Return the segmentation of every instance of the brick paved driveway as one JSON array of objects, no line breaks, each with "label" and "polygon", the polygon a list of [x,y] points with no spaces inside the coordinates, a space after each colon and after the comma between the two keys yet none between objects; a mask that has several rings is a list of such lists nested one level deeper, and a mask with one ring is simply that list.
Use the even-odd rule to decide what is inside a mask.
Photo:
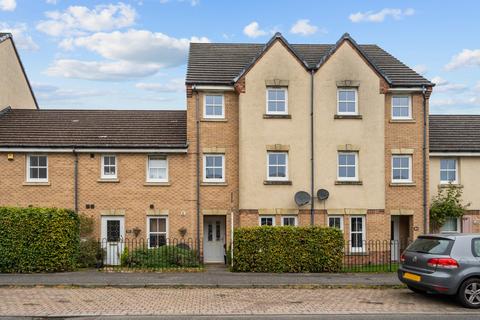
[{"label": "brick paved driveway", "polygon": [[443,297],[424,296],[412,293],[405,289],[198,289],[168,289],[74,288],[1,288],[0,293],[0,315],[9,316],[68,316],[111,315],[168,315],[255,314],[321,314],[344,313],[441,313],[476,312],[461,308],[453,300]]}]

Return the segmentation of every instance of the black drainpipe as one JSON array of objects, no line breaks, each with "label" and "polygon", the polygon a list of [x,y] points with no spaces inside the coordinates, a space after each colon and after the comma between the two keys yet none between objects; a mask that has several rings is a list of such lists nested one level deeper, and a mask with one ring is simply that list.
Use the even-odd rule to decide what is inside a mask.
[{"label": "black drainpipe", "polygon": [[75,146],[73,149],[74,158],[75,156],[74,163],[74,210],[77,214],[78,212],[78,154],[76,151]]},{"label": "black drainpipe", "polygon": [[429,233],[428,218],[427,195],[427,152],[428,154],[427,145],[427,121],[428,113],[427,115],[426,94],[426,87],[424,86],[422,87],[423,105],[423,213],[424,233]]},{"label": "black drainpipe", "polygon": [[314,70],[311,70],[311,125],[311,180],[311,203],[310,216],[311,214],[310,221],[311,225],[313,226],[315,222],[314,219],[315,198],[314,193],[315,184],[314,175],[314,120]]},{"label": "black drainpipe", "polygon": [[197,233],[196,237],[197,237],[198,254],[200,257],[200,215],[201,211],[200,206],[201,208],[200,191],[200,133],[200,127],[199,104],[199,94],[194,84],[192,90],[195,94],[196,130],[196,173],[197,177],[196,182],[196,204],[197,226]]}]

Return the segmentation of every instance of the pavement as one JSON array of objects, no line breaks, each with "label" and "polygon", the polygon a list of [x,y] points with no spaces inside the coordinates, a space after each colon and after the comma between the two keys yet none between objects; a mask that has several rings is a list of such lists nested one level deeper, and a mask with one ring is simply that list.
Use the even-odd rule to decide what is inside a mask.
[{"label": "pavement", "polygon": [[161,288],[178,287],[201,288],[314,288],[337,287],[393,287],[401,285],[395,273],[367,273],[311,274],[307,273],[299,274],[244,273],[231,273],[223,266],[208,266],[204,272],[108,272],[93,270],[59,273],[15,274],[0,274],[0,287],[24,287],[43,286],[47,287],[62,286],[67,286],[91,288],[102,287],[141,288]]},{"label": "pavement", "polygon": [[93,319],[97,317],[126,319],[158,316],[173,319],[211,319],[235,318],[278,319],[284,318],[299,319],[309,316],[317,316],[350,315],[349,319],[356,315],[383,314],[385,319],[386,315],[407,316],[411,319],[416,319],[418,315],[428,315],[435,319],[440,314],[455,319],[474,315],[477,320],[480,316],[479,310],[464,309],[451,298],[441,296],[416,294],[406,289],[353,289],[349,288],[327,289],[309,289],[239,288],[235,289],[217,288],[48,288],[37,287],[31,288],[21,288],[0,288],[0,315],[7,317],[80,317]]}]

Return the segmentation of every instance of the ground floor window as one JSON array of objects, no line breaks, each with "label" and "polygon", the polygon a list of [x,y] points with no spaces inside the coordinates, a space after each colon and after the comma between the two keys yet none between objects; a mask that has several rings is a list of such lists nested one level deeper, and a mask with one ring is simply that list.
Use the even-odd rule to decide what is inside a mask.
[{"label": "ground floor window", "polygon": [[350,219],[350,247],[352,252],[365,252],[365,218],[362,216],[352,216]]},{"label": "ground floor window", "polygon": [[148,244],[149,248],[153,248],[165,245],[167,241],[167,223],[168,217],[148,217]]},{"label": "ground floor window", "polygon": [[293,216],[283,216],[282,219],[282,226],[297,226],[297,217]]},{"label": "ground floor window", "polygon": [[275,224],[275,217],[273,216],[260,216],[259,221],[260,226],[274,226]]},{"label": "ground floor window", "polygon": [[341,216],[329,216],[328,219],[328,226],[331,228],[335,228],[339,229],[343,231],[343,217]]},{"label": "ground floor window", "polygon": [[444,224],[440,229],[441,232],[460,232],[460,218],[450,217],[449,217]]}]

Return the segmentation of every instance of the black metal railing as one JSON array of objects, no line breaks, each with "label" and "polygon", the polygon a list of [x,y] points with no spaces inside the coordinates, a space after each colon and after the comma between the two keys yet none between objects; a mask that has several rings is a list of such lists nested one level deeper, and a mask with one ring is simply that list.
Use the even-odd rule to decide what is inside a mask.
[{"label": "black metal railing", "polygon": [[342,270],[344,272],[395,272],[398,268],[401,254],[411,241],[406,239],[404,240],[379,240],[357,241],[346,241],[344,249],[343,265]]},{"label": "black metal railing", "polygon": [[197,242],[192,239],[178,239],[161,237],[147,239],[141,238],[121,238],[99,239],[98,244],[99,253],[97,256],[98,267],[107,270],[154,270],[177,269],[194,269],[202,267],[202,257]]}]

